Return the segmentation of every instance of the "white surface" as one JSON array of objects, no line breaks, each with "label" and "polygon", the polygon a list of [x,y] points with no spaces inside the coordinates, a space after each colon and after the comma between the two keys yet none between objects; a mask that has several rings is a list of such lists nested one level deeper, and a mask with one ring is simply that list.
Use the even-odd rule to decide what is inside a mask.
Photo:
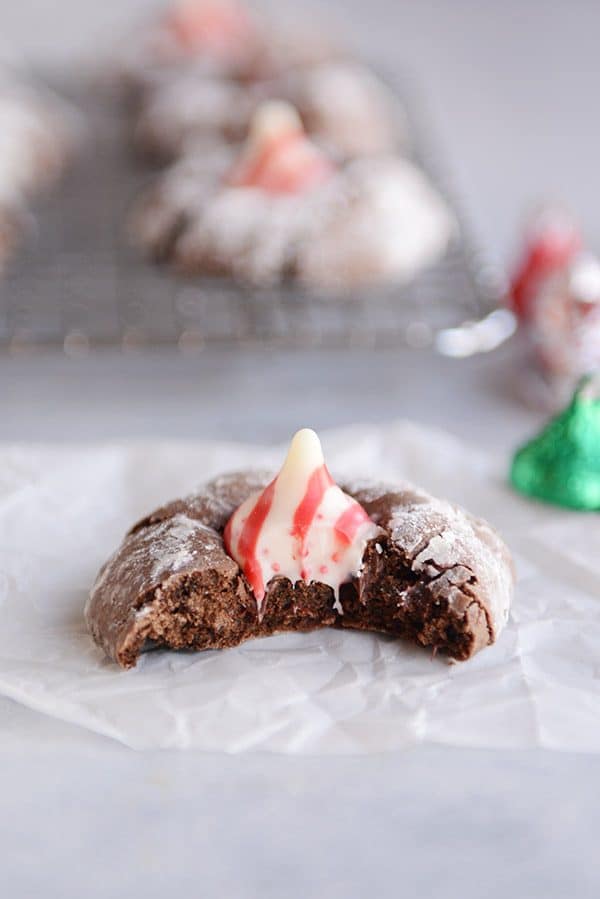
[{"label": "white surface", "polygon": [[[231,899],[282,899],[423,896],[433,899],[565,898],[596,899],[600,886],[597,856],[598,757],[547,752],[487,752],[428,747],[381,757],[319,759],[172,753],[131,753],[108,740],[32,712],[10,701],[0,701],[1,883],[7,897],[162,899],[166,891]],[[407,353],[293,353],[244,351],[233,356],[212,350],[193,360],[176,356],[0,359],[0,434],[4,440],[92,440],[127,437],[231,438],[256,441],[285,440],[294,428],[308,424],[316,428],[408,416],[504,454],[541,422],[520,404],[519,356],[512,350],[460,363]],[[344,24],[364,50],[394,69],[406,64],[421,76],[423,90],[483,235],[500,260],[509,256],[524,205],[548,191],[571,202],[597,247],[600,216],[594,185],[600,146],[600,127],[590,108],[600,83],[597,41],[600,5],[592,0],[535,0],[480,3],[475,0],[337,0],[327,6],[344,12]],[[24,46],[34,57],[62,59],[110,42],[144,0],[103,4],[86,0],[25,0],[2,9],[2,36],[14,47]]]},{"label": "white surface", "polygon": [[[41,891],[54,899],[117,897],[162,898],[166,884],[188,892],[202,882],[207,896],[301,898],[307,895],[398,897],[399,877],[418,895],[480,899],[482,881],[491,899],[512,895],[553,899],[597,897],[600,877],[595,858],[596,781],[600,775],[600,758],[548,752],[471,751],[430,746],[387,756],[321,759],[169,753],[132,753],[101,737],[1,701],[0,774],[3,802],[0,830],[4,884],[19,898]],[[385,421],[403,414],[429,425],[443,426],[460,438],[503,454],[542,421],[517,402],[520,360],[516,346],[490,356],[458,362],[416,353],[381,352],[367,359],[360,350],[327,354],[271,352],[259,358],[249,350],[231,355],[213,349],[191,359],[163,353],[148,357],[108,354],[78,361],[57,356],[0,359],[0,426],[5,440],[95,440],[119,437],[225,438],[284,441],[298,425],[348,425],[357,420]]]},{"label": "white surface", "polygon": [[378,477],[393,483],[406,479],[423,485],[435,494],[444,493],[500,526],[515,554],[519,579],[511,621],[497,643],[466,663],[452,666],[422,649],[373,635],[331,630],[252,641],[232,651],[197,654],[151,653],[144,656],[135,671],[123,673],[92,644],[82,619],[83,606],[95,573],[131,523],[150,511],[149,504],[166,502],[195,488],[198,470],[210,478],[230,468],[275,464],[282,452],[230,444],[153,445],[4,451],[0,456],[0,572],[0,691],[39,710],[115,738],[133,748],[193,748],[239,752],[264,749],[291,754],[377,753],[429,742],[470,747],[575,749],[600,752],[600,681],[597,675],[597,647],[600,643],[599,588],[600,529],[590,528],[587,517],[522,501],[506,487],[503,466],[436,431],[400,424],[383,428],[354,428],[324,435],[327,457],[339,478]]},{"label": "white surface", "polygon": [[[0,691],[37,709],[113,737],[133,748],[194,748],[233,752],[266,749],[287,753],[372,753],[429,741],[487,747],[547,745],[572,748],[598,748],[588,733],[588,716],[600,701],[585,680],[590,663],[577,659],[536,676],[539,657],[567,655],[575,616],[584,642],[594,627],[583,585],[575,613],[552,601],[556,592],[531,562],[510,637],[465,665],[453,666],[427,652],[377,636],[329,629],[310,635],[287,635],[248,643],[232,651],[195,654],[152,653],[143,656],[135,672],[124,673],[106,659],[87,634],[82,615],[88,590],[100,565],[116,547],[130,524],[148,512],[152,494],[156,503],[189,493],[197,484],[198,471],[211,478],[229,468],[276,464],[282,453],[216,443],[174,446],[145,444],[134,449],[110,446],[85,449],[7,449],[0,456],[0,574]],[[333,469],[342,478],[409,479],[444,489],[452,472],[452,493],[460,499],[478,495],[478,512],[504,516],[516,528],[531,517],[527,506],[519,517],[519,505],[478,455],[438,433],[401,425],[387,429],[356,429],[330,434],[325,442]],[[564,670],[580,684],[581,704],[569,709],[568,729],[564,731]],[[570,639],[549,642],[544,634],[554,625],[563,627]],[[549,685],[557,685],[549,710],[539,704]],[[565,520],[566,535],[573,521]]]}]

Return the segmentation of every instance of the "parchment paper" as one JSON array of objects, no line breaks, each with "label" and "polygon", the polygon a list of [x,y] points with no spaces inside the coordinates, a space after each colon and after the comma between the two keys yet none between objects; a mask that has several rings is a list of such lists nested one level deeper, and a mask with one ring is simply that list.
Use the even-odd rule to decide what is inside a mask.
[{"label": "parchment paper", "polygon": [[234,752],[265,749],[285,753],[364,753],[392,750],[426,741],[476,747],[534,747],[600,752],[600,518],[539,505],[516,496],[505,484],[506,460],[488,459],[445,435],[404,422],[383,429],[358,427],[325,435],[326,455],[334,474],[409,478],[491,520],[504,534],[517,560],[518,582],[510,623],[497,644],[466,663],[451,665],[422,649],[373,635],[326,630],[307,635],[287,635],[251,642],[234,650],[196,654],[155,652],[144,655],[136,671],[123,672],[106,659],[87,634],[81,612],[96,571],[134,519],[161,502],[188,491],[207,477],[242,464],[277,465],[285,450],[217,443],[113,445],[86,447],[0,447],[0,692],[31,707],[112,737],[135,749],[177,747]]}]

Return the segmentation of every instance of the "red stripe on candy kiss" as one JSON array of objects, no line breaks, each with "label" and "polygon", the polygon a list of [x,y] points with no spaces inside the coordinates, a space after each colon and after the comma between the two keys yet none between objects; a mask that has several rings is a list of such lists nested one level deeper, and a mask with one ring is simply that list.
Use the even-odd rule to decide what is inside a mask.
[{"label": "red stripe on candy kiss", "polygon": [[298,193],[311,188],[331,177],[334,171],[332,163],[314,147],[306,137],[301,127],[289,127],[284,133],[269,136],[255,158],[248,161],[243,158],[233,169],[227,182],[234,187],[256,187],[275,194]]},{"label": "red stripe on candy kiss", "polygon": [[309,529],[326,492],[335,483],[324,464],[311,473],[306,491],[295,511],[291,535],[299,540],[301,545],[300,554],[303,558],[306,554],[304,543]]},{"label": "red stripe on candy kiss", "polygon": [[[265,489],[243,525],[238,542],[238,555],[243,560],[242,569],[253,589],[257,602],[261,602],[265,594],[265,587],[262,575],[262,570],[256,552],[259,537],[266,519],[272,506],[276,483],[276,478]],[[227,525],[224,535],[226,551],[231,555],[231,535]]]},{"label": "red stripe on candy kiss", "polygon": [[353,503],[338,518],[334,525],[334,531],[338,540],[347,545],[351,545],[358,531],[362,525],[371,520],[363,508],[357,503]]},{"label": "red stripe on candy kiss", "polygon": [[287,149],[298,141],[302,139],[302,133],[298,128],[283,134],[271,137],[253,161],[246,165],[242,162],[238,168],[234,170],[229,179],[229,183],[237,187],[260,186],[265,174],[276,156],[281,153],[285,153]]}]

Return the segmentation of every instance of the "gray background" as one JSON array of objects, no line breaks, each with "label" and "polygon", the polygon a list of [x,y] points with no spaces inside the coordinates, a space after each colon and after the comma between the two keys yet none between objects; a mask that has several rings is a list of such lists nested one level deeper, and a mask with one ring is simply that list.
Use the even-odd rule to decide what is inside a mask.
[{"label": "gray background", "polygon": [[[134,754],[111,742],[0,700],[0,792],[0,895],[10,897],[162,897],[165,892],[222,897],[470,897],[597,897],[600,887],[597,800],[600,758],[543,752],[480,752],[433,747],[380,757],[333,759],[158,753]],[[413,352],[383,352],[368,358],[361,352],[206,351],[192,359],[161,351],[146,356],[105,353],[79,360],[50,355],[0,358],[0,437],[5,440],[81,440],[134,436],[231,437],[262,442],[286,438],[294,427],[305,423],[319,428],[361,420],[378,421],[404,416],[443,427],[479,445],[505,453],[542,420],[522,403],[522,355],[515,341],[491,357],[455,362]],[[530,201],[551,194],[570,201],[596,245],[600,219],[596,192],[600,131],[594,105],[600,84],[597,43],[600,32],[600,7],[594,1],[520,2],[339,0],[326,6],[359,47],[385,65],[409,69],[418,75],[431,115],[480,233],[499,263],[506,263],[515,247],[517,223]],[[101,3],[79,0],[25,0],[9,7],[3,0],[2,35],[36,61],[76,64],[90,49],[107,48],[141,2]]]},{"label": "gray background", "polygon": [[[481,233],[499,260],[505,261],[515,247],[515,228],[530,203],[551,195],[570,203],[594,241],[598,220],[596,184],[600,146],[597,105],[599,83],[598,42],[600,31],[600,4],[595,0],[308,0],[297,0],[296,6],[308,15],[315,10],[338,28],[361,51],[382,65],[416,74],[434,123]],[[31,60],[75,63],[110,51],[136,17],[157,5],[153,0],[25,0],[15,4],[2,0],[1,41],[26,53]],[[270,0],[278,10],[294,4],[294,0]]]}]

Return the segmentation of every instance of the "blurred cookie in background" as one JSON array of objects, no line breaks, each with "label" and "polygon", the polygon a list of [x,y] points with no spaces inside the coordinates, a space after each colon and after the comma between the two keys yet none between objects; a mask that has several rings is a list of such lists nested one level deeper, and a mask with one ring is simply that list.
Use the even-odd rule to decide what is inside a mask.
[{"label": "blurred cookie in background", "polygon": [[271,101],[261,105],[253,116],[248,139],[241,149],[204,150],[176,164],[141,200],[133,214],[131,226],[134,241],[154,259],[167,260],[188,274],[226,275],[244,283],[263,286],[294,280],[335,291],[389,279],[403,282],[444,253],[456,229],[453,215],[422,172],[406,159],[385,154],[339,163],[306,135],[297,111],[285,102]]},{"label": "blurred cookie in background", "polygon": [[0,260],[7,258],[18,243],[28,219],[26,211],[30,202],[42,191],[50,189],[62,175],[75,148],[80,132],[80,124],[74,112],[55,95],[44,87],[33,85],[28,77],[6,67],[0,72]]},{"label": "blurred cookie in background", "polygon": [[153,19],[140,25],[127,39],[117,60],[119,81],[131,98],[138,98],[143,91],[157,86],[176,72],[195,71],[206,75],[244,82],[273,76],[295,65],[313,64],[336,54],[334,44],[318,29],[281,21],[240,0],[175,0]]},{"label": "blurred cookie in background", "polygon": [[267,100],[286,100],[296,107],[307,133],[340,159],[405,149],[409,141],[406,116],[400,102],[380,79],[364,65],[347,60],[337,60],[313,66],[297,67],[279,78],[261,82],[250,86],[192,71],[176,74],[146,95],[142,103],[134,129],[135,146],[145,157],[168,162],[180,155],[196,141],[235,142],[245,137],[253,114],[259,104]]}]

